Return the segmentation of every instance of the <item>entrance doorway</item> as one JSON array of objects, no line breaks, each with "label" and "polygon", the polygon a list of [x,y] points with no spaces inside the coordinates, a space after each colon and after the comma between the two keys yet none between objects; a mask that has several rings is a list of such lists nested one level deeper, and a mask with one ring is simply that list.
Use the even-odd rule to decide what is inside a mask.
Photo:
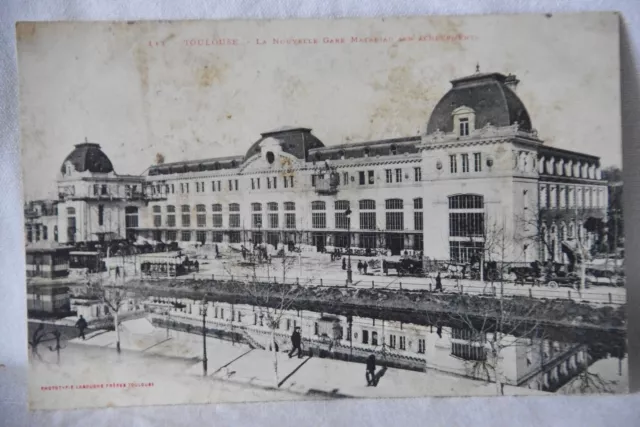
[{"label": "entrance doorway", "polygon": [[326,239],[324,233],[313,233],[312,236],[312,243],[316,248],[318,252],[324,252],[325,248],[325,243]]},{"label": "entrance doorway", "polygon": [[392,255],[400,255],[404,249],[404,235],[400,234],[386,234],[386,247],[390,250]]}]

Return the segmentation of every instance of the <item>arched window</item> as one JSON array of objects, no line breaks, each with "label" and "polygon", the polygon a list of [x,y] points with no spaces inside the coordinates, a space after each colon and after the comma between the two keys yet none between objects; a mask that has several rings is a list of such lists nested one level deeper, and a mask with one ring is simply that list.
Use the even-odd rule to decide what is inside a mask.
[{"label": "arched window", "polygon": [[74,207],[67,207],[67,214],[68,216],[72,216],[76,214],[76,211]]},{"label": "arched window", "polygon": [[198,204],[197,206],[196,204],[197,222],[197,227],[206,227],[206,206],[203,204]]},{"label": "arched window", "polygon": [[184,227],[190,227],[190,206],[188,205],[182,205],[181,208],[182,215],[181,216],[181,226]]},{"label": "arched window", "polygon": [[347,200],[337,200],[339,201],[335,201],[335,210],[338,211],[345,211],[350,208],[350,202]]},{"label": "arched window", "polygon": [[[346,214],[346,210],[350,209],[350,202],[347,200],[337,200],[334,205],[335,209],[335,229],[348,229],[350,225],[350,218]],[[344,245],[337,245],[340,246],[346,246]]]},{"label": "arched window", "polygon": [[324,212],[326,209],[326,203],[323,201],[314,201],[311,203],[312,215],[312,228],[318,229],[322,229],[326,228],[326,212]]},{"label": "arched window", "polygon": [[403,200],[401,199],[389,199],[385,200],[385,206],[387,210],[394,210],[403,209]]},{"label": "arched window", "polygon": [[156,205],[152,207],[153,211],[153,217],[154,227],[161,227],[162,222],[161,217],[161,206],[157,205]]},{"label": "arched window", "polygon": [[290,229],[294,229],[296,228],[296,224],[295,203],[293,202],[284,202],[284,206],[285,214],[285,228]]},{"label": "arched window", "polygon": [[253,203],[251,204],[252,208],[252,211],[257,212],[258,212],[262,211],[262,207],[261,203]]},{"label": "arched window", "polygon": [[480,253],[484,250],[484,236],[485,232],[484,227],[484,200],[483,196],[471,194],[462,194],[449,197],[449,236],[450,256],[451,260],[458,262],[469,262]]},{"label": "arched window", "polygon": [[174,205],[167,205],[166,208],[167,214],[167,218],[166,225],[169,227],[175,227],[176,225],[176,218],[175,214],[176,210]]},{"label": "arched window", "polygon": [[323,201],[313,201],[311,204],[312,211],[313,210],[326,210],[326,203]]},{"label": "arched window", "polygon": [[278,203],[274,202],[268,202],[267,207],[268,211],[273,213],[268,213],[268,220],[269,228],[275,229],[279,227],[279,216],[277,212],[279,207],[278,208]]},{"label": "arched window", "polygon": [[240,205],[237,203],[230,203],[229,206],[229,211],[232,212],[239,212],[240,210]]},{"label": "arched window", "polygon": [[404,213],[402,212],[403,206],[403,199],[385,199],[386,217],[386,230],[404,230]]},{"label": "arched window", "polygon": [[359,209],[362,210],[375,210],[375,206],[376,204],[374,200],[369,199],[359,200]]},{"label": "arched window", "polygon": [[[359,201],[359,207],[360,211],[359,215],[360,223],[360,230],[376,230],[376,211],[375,213],[376,204],[375,200],[368,199],[364,199]],[[367,247],[376,247],[370,245]]]},{"label": "arched window", "polygon": [[[222,212],[222,205],[220,204],[213,204],[212,207],[212,212]],[[230,204],[230,211],[232,210]],[[239,211],[239,208],[238,209]]]}]

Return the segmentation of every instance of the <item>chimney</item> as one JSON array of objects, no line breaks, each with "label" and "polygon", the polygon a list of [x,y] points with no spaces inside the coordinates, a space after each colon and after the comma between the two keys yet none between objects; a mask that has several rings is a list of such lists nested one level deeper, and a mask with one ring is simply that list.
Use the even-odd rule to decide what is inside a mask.
[{"label": "chimney", "polygon": [[507,86],[514,91],[515,91],[517,86],[520,81],[518,80],[516,76],[510,73],[506,78],[505,81],[505,85]]}]

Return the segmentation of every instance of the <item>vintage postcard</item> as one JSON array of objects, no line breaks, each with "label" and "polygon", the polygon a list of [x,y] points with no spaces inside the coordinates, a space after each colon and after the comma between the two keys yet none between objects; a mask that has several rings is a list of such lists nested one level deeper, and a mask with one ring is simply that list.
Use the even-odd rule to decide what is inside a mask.
[{"label": "vintage postcard", "polygon": [[626,392],[628,385],[621,163],[619,16],[613,12],[572,15],[429,17],[345,20],[18,23],[17,32],[20,82],[31,409],[311,399],[438,396],[542,395]]}]

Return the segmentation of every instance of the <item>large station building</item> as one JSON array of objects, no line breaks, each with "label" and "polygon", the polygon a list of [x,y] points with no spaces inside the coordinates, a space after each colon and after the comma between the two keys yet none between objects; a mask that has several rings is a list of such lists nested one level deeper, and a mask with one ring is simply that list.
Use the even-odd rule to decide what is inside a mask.
[{"label": "large station building", "polygon": [[[481,251],[485,256],[508,261],[561,260],[563,243],[577,242],[590,246],[595,238],[582,226],[588,217],[605,219],[608,187],[601,178],[599,158],[590,155],[546,146],[533,127],[530,116],[516,92],[517,78],[512,75],[478,73],[451,81],[452,86],[435,107],[422,135],[337,145],[323,143],[306,127],[286,127],[264,133],[245,152],[235,156],[152,165],[144,176],[119,175],[98,144],[86,142],[77,145],[62,164],[58,181],[59,197],[55,230],[47,234],[64,244],[141,236],[158,241],[176,241],[181,244],[263,242],[275,245],[291,242],[309,245],[320,250],[346,246],[390,250],[393,254],[421,252],[427,257],[465,262]],[[37,220],[30,218],[26,237],[42,236]]]}]

